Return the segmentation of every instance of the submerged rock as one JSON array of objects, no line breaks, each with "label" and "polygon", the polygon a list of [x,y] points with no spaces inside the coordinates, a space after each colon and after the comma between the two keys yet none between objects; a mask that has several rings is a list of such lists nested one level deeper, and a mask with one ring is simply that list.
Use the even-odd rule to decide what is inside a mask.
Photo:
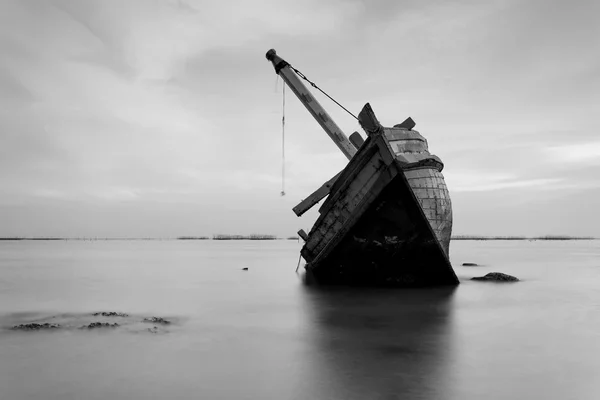
[{"label": "submerged rock", "polygon": [[113,312],[98,312],[91,314],[94,316],[98,316],[113,317],[111,316],[120,317],[128,317],[129,315],[125,313]]},{"label": "submerged rock", "polygon": [[149,318],[144,318],[143,321],[146,322],[156,323],[163,324],[170,324],[171,322],[163,318],[159,317],[153,317]]},{"label": "submerged rock", "polygon": [[111,323],[101,322],[93,322],[88,325],[84,325],[79,329],[83,329],[108,328],[115,328],[119,326],[119,324],[117,323],[109,324]]},{"label": "submerged rock", "polygon": [[462,266],[479,266],[479,264],[475,263],[463,263]]},{"label": "submerged rock", "polygon": [[508,282],[514,282],[519,281],[519,279],[513,276],[507,274],[496,272],[492,272],[480,277],[475,277],[471,278],[472,280],[485,281]]},{"label": "submerged rock", "polygon": [[60,326],[59,324],[43,323],[44,324],[32,323],[28,323],[26,324],[22,324],[13,326],[12,329],[15,330],[24,330],[28,331],[32,330],[53,329],[59,328]]}]

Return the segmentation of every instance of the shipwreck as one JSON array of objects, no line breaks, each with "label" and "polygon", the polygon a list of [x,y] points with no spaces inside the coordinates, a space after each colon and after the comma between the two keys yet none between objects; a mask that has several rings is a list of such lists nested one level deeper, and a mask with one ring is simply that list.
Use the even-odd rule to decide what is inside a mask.
[{"label": "shipwreck", "polygon": [[458,279],[449,260],[449,248],[452,226],[452,206],[448,190],[441,172],[444,166],[440,158],[429,153],[427,140],[414,129],[415,123],[410,117],[393,127],[382,127],[368,102],[356,117],[367,136],[366,141],[357,131],[348,137],[331,118],[303,83],[303,79],[318,87],[271,49],[265,54],[278,74],[343,153],[350,160],[345,168],[292,209],[299,216],[327,197],[319,209],[319,216],[308,234],[302,230],[298,232],[305,242],[300,253],[306,262],[305,270],[321,282],[335,284],[408,287],[459,284]]}]

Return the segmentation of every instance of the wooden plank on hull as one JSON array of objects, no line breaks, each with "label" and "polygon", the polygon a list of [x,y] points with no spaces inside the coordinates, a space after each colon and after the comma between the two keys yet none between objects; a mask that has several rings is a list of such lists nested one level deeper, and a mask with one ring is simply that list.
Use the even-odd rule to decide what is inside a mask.
[{"label": "wooden plank on hull", "polygon": [[310,249],[312,253],[318,254],[338,231],[352,216],[356,211],[362,200],[364,198],[373,192],[373,188],[380,176],[384,172],[381,168],[377,168],[372,162],[363,168],[358,176],[347,185],[340,189],[340,197],[332,206],[315,224],[315,229],[314,234],[311,234],[311,238],[306,247]]},{"label": "wooden plank on hull", "polygon": [[300,229],[297,233],[300,237],[301,238],[306,242],[308,240],[308,236],[304,230],[302,229]]},{"label": "wooden plank on hull", "polygon": [[329,251],[318,255],[311,263],[310,268],[316,278],[326,283],[365,284],[404,286],[454,285],[460,283],[453,270],[447,255],[435,235],[405,177],[400,171],[401,166],[395,162],[395,169],[399,172],[370,203],[351,227],[340,232],[336,242],[331,241]]},{"label": "wooden plank on hull", "polygon": [[329,180],[318,189],[297,205],[293,209],[294,213],[299,217],[310,209],[319,202],[330,193],[331,188],[337,180],[343,171],[341,171]]},{"label": "wooden plank on hull", "polygon": [[361,126],[369,136],[382,133],[383,129],[369,103],[367,103],[363,108],[359,114],[358,119]]},{"label": "wooden plank on hull", "polygon": [[348,167],[344,170],[344,174],[340,177],[331,190],[332,195],[328,199],[321,207],[319,213],[325,213],[329,211],[339,199],[342,195],[341,188],[348,186],[365,167],[369,163],[373,164],[376,169],[381,169],[392,164],[395,159],[387,142],[382,135],[376,135],[368,138],[363,147],[359,151]]},{"label": "wooden plank on hull", "polygon": [[364,166],[370,162],[373,157],[377,152],[377,148],[371,145],[369,138],[346,168],[342,173],[330,190],[331,196],[323,204],[319,210],[320,213],[324,213],[336,203],[341,194],[340,189],[348,185],[364,167]]},{"label": "wooden plank on hull", "polygon": [[378,153],[378,149],[373,137],[369,137],[349,164],[331,189],[329,197],[319,210],[320,215],[309,234],[309,240],[305,245],[305,254],[308,260],[318,254],[336,231],[335,224],[342,224],[350,217],[357,205],[374,183],[385,166]]},{"label": "wooden plank on hull", "polygon": [[376,144],[379,149],[379,153],[383,160],[386,165],[393,163],[396,158],[396,156],[391,147],[389,143],[383,136],[384,135],[380,135],[375,138]]},{"label": "wooden plank on hull", "polygon": [[315,258],[311,261],[310,268],[316,268],[322,260],[326,258],[328,254],[332,251],[339,242],[352,227],[362,216],[368,207],[379,194],[391,181],[398,173],[394,165],[392,165],[382,172],[377,180],[366,195],[362,198],[350,217],[328,242]]},{"label": "wooden plank on hull", "polygon": [[350,142],[358,149],[364,144],[364,140],[360,134],[356,131],[355,130],[349,137]]},{"label": "wooden plank on hull", "polygon": [[401,123],[393,126],[395,127],[411,130],[417,125],[411,117],[409,117]]},{"label": "wooden plank on hull", "polygon": [[[333,191],[332,189],[340,176],[345,172],[341,171],[325,183],[319,188],[293,208],[294,213],[299,217],[301,216]],[[354,132],[351,136],[350,139],[357,148],[360,148],[365,142],[358,132]]]}]

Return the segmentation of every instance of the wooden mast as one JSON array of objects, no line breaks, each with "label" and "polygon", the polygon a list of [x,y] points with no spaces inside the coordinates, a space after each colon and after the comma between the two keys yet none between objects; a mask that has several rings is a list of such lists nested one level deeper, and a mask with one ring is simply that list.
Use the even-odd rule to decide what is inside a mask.
[{"label": "wooden mast", "polygon": [[357,149],[315,98],[311,94],[308,89],[302,82],[295,72],[290,68],[290,64],[277,55],[275,50],[271,49],[266,54],[267,60],[271,61],[274,67],[276,72],[292,90],[298,98],[338,147],[346,157],[350,160],[357,151]]}]

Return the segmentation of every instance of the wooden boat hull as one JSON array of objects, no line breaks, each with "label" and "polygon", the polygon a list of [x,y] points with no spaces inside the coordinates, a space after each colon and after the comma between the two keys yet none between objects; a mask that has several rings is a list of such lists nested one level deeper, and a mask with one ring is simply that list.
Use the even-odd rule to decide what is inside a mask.
[{"label": "wooden boat hull", "polygon": [[[417,131],[399,132],[397,128],[385,128],[381,134],[370,135],[333,185],[328,198],[319,210],[320,215],[310,232],[301,253],[307,264],[306,269],[321,282],[367,285],[418,286],[457,284],[458,280],[448,259],[452,219],[450,198],[440,170],[441,161],[425,151],[405,151],[414,144],[411,140],[421,140]],[[399,141],[400,133],[404,139],[400,149],[394,147]]]},{"label": "wooden boat hull", "polygon": [[452,206],[450,196],[442,174],[441,172],[434,168],[424,168],[420,169],[406,170],[403,171],[411,188],[440,244],[448,256],[452,229]]}]

